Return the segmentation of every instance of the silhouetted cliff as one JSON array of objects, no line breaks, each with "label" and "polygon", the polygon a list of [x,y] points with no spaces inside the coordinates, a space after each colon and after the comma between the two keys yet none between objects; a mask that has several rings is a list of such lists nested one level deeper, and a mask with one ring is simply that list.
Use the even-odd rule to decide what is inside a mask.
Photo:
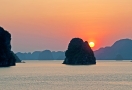
[{"label": "silhouetted cliff", "polygon": [[68,48],[66,52],[65,53],[66,58],[65,59],[63,63],[63,64],[78,65],[83,65],[96,64],[96,60],[94,56],[94,54],[87,41],[84,42],[82,39],[78,38],[73,38],[70,42],[68,46]]},{"label": "silhouetted cliff", "polygon": [[1,26],[0,28],[0,67],[10,66],[14,66],[16,62],[16,58],[14,56],[12,51],[11,50],[11,43],[10,45],[11,39],[11,35],[8,31],[4,30]]},{"label": "silhouetted cliff", "polygon": [[[96,58],[96,59],[101,60],[115,60],[118,54],[122,57],[122,58],[120,58],[121,61],[122,59],[123,58],[125,60],[131,60],[132,58],[132,40],[130,39],[122,39],[117,41],[110,47],[101,48],[98,50],[94,51]],[[119,60],[119,58],[117,59]]]}]

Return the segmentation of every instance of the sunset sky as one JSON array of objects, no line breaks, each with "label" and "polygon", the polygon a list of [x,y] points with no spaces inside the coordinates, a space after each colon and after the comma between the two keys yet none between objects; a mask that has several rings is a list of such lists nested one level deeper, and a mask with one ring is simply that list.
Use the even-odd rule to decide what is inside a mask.
[{"label": "sunset sky", "polygon": [[123,38],[128,38],[132,39],[132,0],[0,0],[0,26],[9,31],[12,35],[12,50],[16,52],[21,51],[21,52],[40,51],[47,49],[58,51],[59,50],[63,50],[63,51],[67,49],[67,46],[70,40],[75,37],[79,37],[90,42],[92,41],[95,42],[95,46],[92,50],[96,50],[101,47],[110,46],[116,41]]}]

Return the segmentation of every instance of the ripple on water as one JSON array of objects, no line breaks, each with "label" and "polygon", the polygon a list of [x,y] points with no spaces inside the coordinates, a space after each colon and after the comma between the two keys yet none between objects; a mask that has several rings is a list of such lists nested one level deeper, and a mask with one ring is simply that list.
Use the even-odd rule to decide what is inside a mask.
[{"label": "ripple on water", "polygon": [[8,68],[0,68],[0,90],[131,90],[132,86],[132,71],[131,73],[132,63],[130,62],[123,62],[105,61],[101,61],[97,62],[97,65],[85,66],[70,66],[61,64],[62,61],[27,61],[27,63],[17,64],[17,66]]}]

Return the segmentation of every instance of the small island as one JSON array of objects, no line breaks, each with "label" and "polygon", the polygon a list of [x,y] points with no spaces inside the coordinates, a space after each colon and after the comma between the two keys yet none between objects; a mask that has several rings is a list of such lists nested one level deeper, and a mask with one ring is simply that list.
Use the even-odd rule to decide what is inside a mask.
[{"label": "small island", "polygon": [[84,42],[81,38],[73,38],[70,42],[68,46],[68,48],[65,53],[66,58],[65,59],[63,63],[63,64],[74,65],[87,65],[96,64],[96,59],[92,50],[89,45],[87,41]]},{"label": "small island", "polygon": [[0,67],[2,67],[15,66],[16,64],[16,62],[21,62],[21,60],[15,55],[13,51],[11,51],[11,35],[8,31],[4,30],[1,26],[0,29]]}]

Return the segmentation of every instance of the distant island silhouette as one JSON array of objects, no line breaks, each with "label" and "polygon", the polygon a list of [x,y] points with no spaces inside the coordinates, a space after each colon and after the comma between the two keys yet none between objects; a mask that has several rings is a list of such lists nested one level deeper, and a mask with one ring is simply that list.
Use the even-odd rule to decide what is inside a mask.
[{"label": "distant island silhouette", "polygon": [[[130,39],[122,39],[117,41],[111,46],[110,46],[98,49],[99,50],[94,51],[95,56],[97,60],[132,60],[132,40]],[[39,60],[40,58],[39,59],[39,55],[44,51],[35,51],[32,53],[25,53],[19,52],[15,54],[22,60]],[[65,51],[53,51],[49,52],[51,53],[50,57],[43,54],[43,58],[41,58],[41,60],[48,60],[46,59],[50,60],[48,59],[57,60],[64,60],[66,58],[65,55]],[[118,57],[118,55],[120,56],[122,57]],[[45,51],[44,49],[45,53],[47,50]]]},{"label": "distant island silhouette", "polygon": [[116,60],[114,59],[123,60],[132,60],[132,40],[130,39],[123,39],[116,41],[113,45],[108,47],[102,48],[101,48],[98,50],[94,51],[95,55],[98,60]]},{"label": "distant island silhouette", "polygon": [[19,52],[15,54],[22,60],[64,60],[65,58],[65,52],[63,51],[59,51],[55,52],[57,51],[44,50],[42,51],[35,51],[32,53],[28,52],[30,53],[23,53]]},{"label": "distant island silhouette", "polygon": [[53,60],[54,59],[52,54],[50,50],[44,50],[46,51],[42,51],[39,55],[38,59],[41,60]]},{"label": "distant island silhouette", "polygon": [[3,29],[5,28],[0,27],[0,67],[2,67],[15,66],[16,64],[16,62],[21,62],[21,61],[16,55],[16,53],[15,55],[13,51],[11,51],[11,34],[7,31]]}]

